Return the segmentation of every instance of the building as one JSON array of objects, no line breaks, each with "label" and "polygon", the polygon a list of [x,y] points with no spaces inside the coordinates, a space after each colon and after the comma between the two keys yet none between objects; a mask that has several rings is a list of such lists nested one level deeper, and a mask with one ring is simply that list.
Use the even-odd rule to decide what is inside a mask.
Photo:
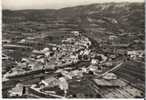
[{"label": "building", "polygon": [[75,36],[79,36],[80,35],[79,31],[72,31],[71,33],[75,34],[73,35]]}]

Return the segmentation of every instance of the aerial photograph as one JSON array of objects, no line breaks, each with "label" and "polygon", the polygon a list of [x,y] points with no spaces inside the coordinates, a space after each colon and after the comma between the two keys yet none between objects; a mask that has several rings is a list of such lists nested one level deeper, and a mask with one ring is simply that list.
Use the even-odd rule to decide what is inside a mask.
[{"label": "aerial photograph", "polygon": [[77,98],[141,98],[145,98],[145,19],[145,13],[144,0],[2,0],[2,41],[1,39],[2,47],[2,69],[1,73],[2,81],[2,98]]}]

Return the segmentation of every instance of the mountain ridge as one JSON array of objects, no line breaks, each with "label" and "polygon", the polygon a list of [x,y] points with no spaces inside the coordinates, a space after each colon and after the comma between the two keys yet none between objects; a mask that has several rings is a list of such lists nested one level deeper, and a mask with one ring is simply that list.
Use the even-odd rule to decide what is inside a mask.
[{"label": "mountain ridge", "polygon": [[[108,3],[104,4],[95,4],[85,5],[73,7],[64,8],[57,10],[35,10],[9,11],[3,10],[3,24],[7,25],[2,29],[5,31],[13,31],[28,32],[32,33],[28,30],[33,30],[33,32],[41,32],[55,30],[63,30],[67,28],[67,29],[78,30],[83,30],[87,32],[89,37],[90,36],[96,40],[100,38],[107,38],[108,34],[121,34],[125,33],[140,34],[140,33],[144,35],[144,3]],[[12,26],[13,24],[17,26],[16,28]],[[25,25],[21,26],[20,25],[18,25],[23,23]],[[8,28],[8,26],[12,27],[14,28]],[[27,26],[26,24],[27,21]]]}]

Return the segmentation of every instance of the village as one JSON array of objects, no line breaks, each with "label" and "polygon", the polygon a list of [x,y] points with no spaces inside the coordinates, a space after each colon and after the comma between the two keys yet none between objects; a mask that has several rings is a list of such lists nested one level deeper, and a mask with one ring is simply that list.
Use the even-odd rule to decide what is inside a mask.
[{"label": "village", "polygon": [[[91,40],[81,32],[77,31],[71,31],[72,36],[65,37],[61,42],[57,44],[53,43],[45,43],[47,44],[44,48],[39,49],[26,45],[25,44],[30,40],[34,40],[34,38],[28,37],[17,42],[17,45],[13,45],[10,41],[7,40],[3,41],[3,45],[4,49],[10,51],[14,48],[17,52],[17,49],[21,50],[25,52],[29,51],[29,54],[25,57],[20,57],[19,60],[14,60],[14,58],[10,57],[3,53],[2,58],[3,61],[12,61],[16,63],[10,64],[11,68],[6,72],[2,75],[3,81],[3,91],[6,97],[11,97],[26,98],[30,97],[35,98],[87,98],[117,97],[130,98],[128,97],[135,98],[142,98],[144,95],[144,83],[143,85],[144,77],[144,50],[137,50],[127,49],[130,44],[123,44],[112,42],[118,38],[117,36],[110,35],[108,41],[110,41],[110,44],[103,41],[102,43],[100,42],[99,48],[95,48],[95,46]],[[137,81],[140,85],[135,84]],[[39,45],[37,42],[35,46]],[[139,68],[136,66],[139,65]]]}]

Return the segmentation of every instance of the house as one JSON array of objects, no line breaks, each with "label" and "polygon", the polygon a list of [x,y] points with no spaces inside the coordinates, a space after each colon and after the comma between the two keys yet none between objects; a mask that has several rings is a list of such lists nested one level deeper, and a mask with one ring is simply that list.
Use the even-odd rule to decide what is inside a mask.
[{"label": "house", "polygon": [[14,88],[11,89],[13,90],[8,91],[11,97],[12,96],[22,96],[23,94],[23,84],[19,83],[18,82]]},{"label": "house", "polygon": [[114,35],[110,35],[109,38],[109,40],[114,40],[118,38],[118,37]]},{"label": "house", "polygon": [[54,77],[50,77],[48,78],[40,81],[42,82],[38,83],[41,85],[39,86],[43,86],[41,88],[49,87],[53,87],[58,85],[58,80]]},{"label": "house", "polygon": [[98,66],[92,65],[91,64],[88,68],[90,71],[95,72],[98,70]]},{"label": "house", "polygon": [[83,56],[84,55],[89,55],[91,51],[92,50],[86,50],[88,49],[84,50]]},{"label": "house", "polygon": [[71,33],[75,34],[73,35],[75,36],[79,36],[80,35],[79,31],[72,31]]},{"label": "house", "polygon": [[102,77],[104,78],[102,79],[111,80],[117,79],[117,76],[113,73],[108,73]]},{"label": "house", "polygon": [[2,60],[8,60],[10,57],[4,54],[2,54]]},{"label": "house", "polygon": [[78,62],[78,55],[71,55],[70,57],[74,63]]},{"label": "house", "polygon": [[75,39],[73,38],[67,38],[66,40],[62,40],[62,43],[74,43],[75,41]]},{"label": "house", "polygon": [[46,53],[50,51],[50,49],[46,47],[47,48],[45,48],[42,50],[40,51],[45,54]]},{"label": "house", "polygon": [[44,54],[42,53],[35,53],[37,54],[33,53],[35,54],[31,54],[29,58],[31,59],[29,60],[34,60],[39,61],[39,59],[44,58]]},{"label": "house", "polygon": [[52,47],[52,50],[55,51],[57,50],[57,47]]},{"label": "house", "polygon": [[99,79],[93,79],[96,84],[97,85],[103,87],[109,87],[107,88],[114,87],[122,87],[126,85],[126,83],[118,79],[113,80]]},{"label": "house", "polygon": [[104,55],[102,54],[97,54],[97,58],[98,56],[101,64],[102,63],[106,61],[107,61],[108,58]]},{"label": "house", "polygon": [[97,59],[92,59],[91,62],[92,65],[95,65],[99,63],[99,60]]},{"label": "house", "polygon": [[144,58],[144,51],[142,50],[138,50],[134,51],[127,51],[127,55],[129,55],[132,59],[136,59],[138,57],[142,58],[143,56]]},{"label": "house", "polygon": [[17,43],[21,43],[22,44],[26,42],[26,39],[23,39],[21,40]]},{"label": "house", "polygon": [[22,58],[21,61],[21,62],[25,62],[28,63],[29,61],[30,60],[26,58]]}]

